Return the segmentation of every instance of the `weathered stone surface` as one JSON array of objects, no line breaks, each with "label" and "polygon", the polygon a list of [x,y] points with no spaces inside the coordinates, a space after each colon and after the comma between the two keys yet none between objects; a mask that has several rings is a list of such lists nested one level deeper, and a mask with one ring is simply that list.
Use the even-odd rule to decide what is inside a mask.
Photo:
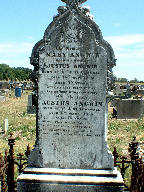
[{"label": "weathered stone surface", "polygon": [[69,4],[73,3],[77,3],[78,5],[83,3],[87,1],[88,0],[61,0],[61,1],[66,3]]},{"label": "weathered stone surface", "polygon": [[[36,192],[34,191],[41,192],[123,192],[123,186],[111,186],[95,185],[96,186],[88,185],[67,185],[53,184],[31,183],[22,183],[21,186],[20,191],[23,192]],[[19,189],[19,182],[18,184],[18,191]]]},{"label": "weathered stone surface", "polygon": [[137,94],[144,96],[144,89],[138,89],[137,92]]},{"label": "weathered stone surface", "polygon": [[142,99],[124,99],[120,100],[114,100],[113,102],[113,106],[116,106],[117,110],[117,119],[135,119],[142,118],[144,115],[144,100]]},{"label": "weathered stone surface", "polygon": [[8,82],[2,82],[4,81],[0,82],[0,89],[8,89]]},{"label": "weathered stone surface", "polygon": [[[18,190],[22,192],[24,191],[31,192],[35,190],[35,191],[50,192],[54,191],[55,192],[71,192],[73,191],[78,192],[76,191],[83,192],[96,192],[94,191],[101,192],[119,192],[123,191],[123,180],[120,174],[117,170],[110,170],[112,171],[104,170],[91,170],[69,169],[59,169],[33,168],[35,169],[27,168],[24,173],[18,177],[18,186]],[[20,180],[21,183],[19,183]]]},{"label": "weathered stone surface", "polygon": [[82,14],[81,10],[71,9],[73,10],[68,9],[65,13],[51,24],[45,32],[43,46],[39,51],[38,89],[38,127],[37,125],[38,134],[37,143],[34,154],[29,161],[29,166],[48,167],[75,168],[87,168],[91,169],[95,168],[106,169],[113,169],[113,161],[112,156],[108,150],[106,140],[107,118],[107,106],[106,95],[108,87],[108,80],[112,79],[109,76],[114,60],[114,56],[111,47],[104,41],[98,28],[89,18]]},{"label": "weathered stone surface", "polygon": [[6,97],[4,96],[0,96],[0,102],[2,102],[6,100]]},{"label": "weathered stone surface", "polygon": [[32,95],[28,95],[28,99],[27,112],[29,114],[35,114],[36,112],[36,108],[32,103]]}]

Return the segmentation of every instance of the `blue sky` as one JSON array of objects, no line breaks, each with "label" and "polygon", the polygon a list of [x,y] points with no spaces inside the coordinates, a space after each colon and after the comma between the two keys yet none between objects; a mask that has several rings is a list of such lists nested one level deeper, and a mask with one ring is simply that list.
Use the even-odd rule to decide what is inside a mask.
[{"label": "blue sky", "polygon": [[[88,1],[82,5],[86,6],[90,6],[91,13],[94,17],[94,21],[98,24],[101,30],[105,40],[107,40],[112,46],[114,50],[117,61],[117,65],[114,68],[114,74],[118,77],[125,77],[129,79],[137,78],[140,80],[144,80],[144,0],[86,0]],[[59,0],[0,0],[0,63],[5,63],[12,67],[17,67],[19,66],[32,68],[29,62],[29,58],[31,54],[32,48],[36,42],[42,39],[44,32],[46,28],[53,19],[53,16],[57,14],[57,7],[65,4]]]}]

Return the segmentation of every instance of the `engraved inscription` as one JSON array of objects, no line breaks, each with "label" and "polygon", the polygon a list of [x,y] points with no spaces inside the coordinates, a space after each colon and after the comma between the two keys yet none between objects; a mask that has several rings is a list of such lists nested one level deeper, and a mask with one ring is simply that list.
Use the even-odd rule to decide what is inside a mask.
[{"label": "engraved inscription", "polygon": [[[102,73],[105,73],[100,64],[103,59],[103,50],[98,46],[92,44],[88,45],[97,47],[93,51],[90,48],[86,49],[82,49],[79,42],[81,41],[83,35],[87,35],[81,33],[81,28],[78,34],[78,26],[71,26],[68,24],[64,29],[60,28],[60,34],[59,45],[56,45],[51,51],[51,46],[49,45],[44,49],[47,51],[40,53],[40,68],[39,73],[41,77],[39,81],[44,82],[44,87],[40,87],[39,91],[41,99],[39,102],[41,116],[39,122],[43,130],[43,133],[48,134],[52,133],[58,135],[75,135],[84,136],[88,135],[92,136],[98,136],[103,134],[95,134],[96,131],[99,131],[100,123],[97,117],[103,114],[105,107],[105,95],[101,93],[101,89],[104,89],[104,84],[100,82],[101,80]],[[92,122],[96,123],[98,127],[97,129],[93,127],[95,127]],[[48,126],[47,125],[53,129],[47,129],[43,127]],[[58,122],[62,122],[60,127]],[[90,128],[86,130],[85,126]],[[93,129],[96,129],[95,132],[94,133]],[[82,131],[85,130],[85,133]],[[66,130],[68,131],[61,131]]]}]

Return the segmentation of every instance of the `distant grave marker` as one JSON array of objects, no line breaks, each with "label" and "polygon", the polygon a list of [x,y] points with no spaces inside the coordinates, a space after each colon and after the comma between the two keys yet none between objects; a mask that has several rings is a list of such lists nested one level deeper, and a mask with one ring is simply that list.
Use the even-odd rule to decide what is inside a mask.
[{"label": "distant grave marker", "polygon": [[115,100],[111,103],[113,103],[113,106],[115,106],[117,110],[117,119],[136,119],[143,118],[144,116],[144,100],[142,99],[121,99],[119,100]]},{"label": "distant grave marker", "polygon": [[5,96],[1,96],[0,94],[0,102],[2,102],[6,100],[6,97]]},{"label": "distant grave marker", "polygon": [[4,134],[6,134],[8,130],[8,119],[5,119],[3,122],[3,130]]},{"label": "distant grave marker", "polygon": [[27,112],[29,114],[35,114],[36,112],[36,108],[32,103],[32,95],[28,95],[28,99]]}]

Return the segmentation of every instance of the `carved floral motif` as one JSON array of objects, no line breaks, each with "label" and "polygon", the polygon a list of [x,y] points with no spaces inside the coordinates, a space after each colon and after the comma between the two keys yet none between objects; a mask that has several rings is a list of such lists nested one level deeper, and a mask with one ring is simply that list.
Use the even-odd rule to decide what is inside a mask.
[{"label": "carved floral motif", "polygon": [[64,2],[69,5],[71,4],[75,4],[74,3],[78,5],[79,5],[87,1],[88,0],[62,0],[60,1]]}]

